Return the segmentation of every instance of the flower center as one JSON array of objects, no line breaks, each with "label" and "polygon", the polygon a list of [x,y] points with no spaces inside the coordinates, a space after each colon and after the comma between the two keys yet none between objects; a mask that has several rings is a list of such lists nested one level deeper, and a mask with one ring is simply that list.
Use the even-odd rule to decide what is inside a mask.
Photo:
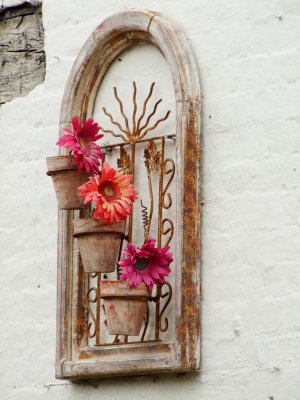
[{"label": "flower center", "polygon": [[136,264],[135,262],[134,268],[139,271],[143,271],[144,270],[148,267],[149,261],[149,259],[145,258],[141,258],[137,257],[136,260]]},{"label": "flower center", "polygon": [[108,181],[109,182],[105,182],[99,187],[99,191],[104,198],[108,201],[112,201],[117,200],[120,196],[120,191],[118,187],[113,183]]},{"label": "flower center", "polygon": [[113,189],[111,188],[112,187],[106,186],[104,189],[105,194],[109,196],[112,196],[114,193]]},{"label": "flower center", "polygon": [[78,141],[80,145],[83,149],[85,149],[88,143],[82,138],[78,139]]}]

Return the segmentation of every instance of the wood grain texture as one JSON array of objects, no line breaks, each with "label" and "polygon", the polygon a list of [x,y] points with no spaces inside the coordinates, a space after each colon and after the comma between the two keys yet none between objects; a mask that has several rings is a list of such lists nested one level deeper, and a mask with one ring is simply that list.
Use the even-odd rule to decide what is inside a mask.
[{"label": "wood grain texture", "polygon": [[64,211],[59,213],[58,262],[57,352],[56,359],[56,378],[79,379],[147,373],[198,370],[200,366],[200,90],[197,69],[191,49],[181,27],[173,21],[158,13],[147,11],[132,10],[115,14],[103,21],[92,34],[80,52],[74,64],[67,83],[61,108],[60,127],[70,122],[73,115],[79,115],[85,118],[92,115],[96,95],[100,84],[110,65],[121,52],[138,42],[152,43],[162,52],[169,66],[172,75],[176,99],[176,147],[177,188],[184,188],[177,193],[177,214],[175,290],[176,335],[173,343],[142,343],[119,346],[102,346],[98,348],[88,348],[86,339],[83,334],[84,318],[84,306],[85,280],[73,239],[72,212]]}]

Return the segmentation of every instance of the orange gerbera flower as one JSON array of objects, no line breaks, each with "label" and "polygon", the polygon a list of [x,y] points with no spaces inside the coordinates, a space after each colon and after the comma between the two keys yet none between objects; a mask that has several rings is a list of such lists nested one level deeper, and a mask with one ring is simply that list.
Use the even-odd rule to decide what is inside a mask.
[{"label": "orange gerbera flower", "polygon": [[113,168],[111,168],[107,162],[104,162],[101,174],[90,177],[90,181],[86,183],[78,188],[80,197],[85,197],[84,203],[86,204],[94,202],[95,206],[93,214],[93,218],[110,223],[126,219],[127,216],[132,214],[132,204],[137,199],[138,195],[134,187],[131,183],[133,176],[117,171]]}]

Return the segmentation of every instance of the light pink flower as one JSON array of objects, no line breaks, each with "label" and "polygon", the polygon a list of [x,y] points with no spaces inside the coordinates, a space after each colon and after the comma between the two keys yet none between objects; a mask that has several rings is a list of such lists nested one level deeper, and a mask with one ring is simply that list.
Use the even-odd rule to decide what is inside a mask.
[{"label": "light pink flower", "polygon": [[103,137],[103,134],[97,134],[100,128],[96,122],[91,118],[87,120],[85,124],[82,124],[82,120],[77,116],[72,117],[72,130],[65,128],[63,130],[68,133],[60,137],[56,144],[69,149],[73,152],[75,162],[78,166],[79,170],[85,169],[88,172],[98,172],[99,168],[99,158],[103,158],[103,153],[100,147],[94,142]]},{"label": "light pink flower", "polygon": [[166,277],[171,271],[169,267],[173,260],[173,256],[171,252],[169,252],[169,246],[167,246],[160,248],[155,247],[156,239],[149,237],[141,248],[137,248],[133,243],[128,243],[127,247],[123,252],[127,257],[117,263],[123,268],[120,280],[128,280],[130,286],[136,286],[143,281],[146,284],[152,289],[153,284],[160,284],[164,282]]}]

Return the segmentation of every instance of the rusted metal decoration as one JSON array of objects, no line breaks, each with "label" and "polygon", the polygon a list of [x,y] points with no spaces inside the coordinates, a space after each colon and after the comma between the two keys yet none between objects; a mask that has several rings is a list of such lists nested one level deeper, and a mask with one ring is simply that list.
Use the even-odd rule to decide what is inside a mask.
[{"label": "rusted metal decoration", "polygon": [[[133,113],[129,116],[125,114],[122,100],[115,86],[112,92],[119,107],[119,115],[113,115],[105,106],[102,110],[116,130],[101,126],[103,131],[120,140],[116,143],[102,145],[106,158],[118,154],[117,167],[134,175],[137,168],[142,169],[141,163],[136,163],[136,152],[143,150],[146,193],[134,207],[141,207],[141,223],[143,239],[148,239],[151,232],[156,228],[157,246],[175,245],[174,285],[167,282],[154,287],[152,293],[140,289],[137,295],[127,293],[123,282],[106,280],[106,274],[100,272],[90,273],[85,272],[77,250],[78,243],[73,237],[73,218],[87,218],[87,210],[59,211],[58,284],[56,378],[78,379],[160,372],[199,370],[200,366],[200,109],[200,91],[196,65],[189,45],[181,29],[172,21],[157,13],[146,11],[129,11],[113,15],[98,26],[82,49],[74,65],[67,84],[62,105],[60,121],[61,127],[69,123],[73,115],[79,115],[84,119],[92,114],[97,91],[106,72],[113,60],[124,50],[137,42],[151,43],[158,47],[168,62],[173,79],[176,101],[176,132],[155,136],[155,129],[169,117],[170,111],[159,115],[160,98],[149,111],[149,100],[154,97],[155,83],[151,85],[138,116],[137,85],[133,81]],[[137,216],[134,212],[129,218],[124,234],[119,232],[123,240],[132,241]],[[122,315],[127,315],[126,320],[131,319],[132,311],[139,316],[133,329],[121,331]],[[172,322],[174,333],[172,339],[164,340]],[[167,212],[176,206],[176,219],[172,219]],[[173,146],[175,157],[170,157],[167,151],[168,146]],[[174,316],[171,322],[168,311],[172,305]],[[171,187],[176,187],[176,199],[171,194]],[[120,276],[120,267],[114,273],[117,280]],[[118,314],[115,308],[117,301],[120,307]],[[114,314],[107,315],[111,306]],[[132,300],[137,303],[130,306]]]},{"label": "rusted metal decoration", "polygon": [[[158,100],[155,104],[152,111],[147,116],[147,104],[153,93],[155,82],[152,83],[148,94],[144,102],[141,115],[137,118],[137,105],[136,101],[137,91],[137,84],[133,81],[133,103],[132,130],[129,126],[129,118],[124,112],[123,102],[118,95],[117,88],[114,88],[114,95],[120,107],[120,113],[126,123],[126,129],[103,107],[104,112],[110,120],[125,136],[116,133],[102,127],[102,131],[115,137],[121,137],[121,142],[104,146],[104,153],[110,156],[119,148],[119,157],[117,161],[120,170],[134,174],[136,162],[136,147],[141,145],[144,149],[145,166],[149,193],[149,213],[141,198],[142,220],[145,241],[149,238],[155,205],[157,209],[157,237],[158,247],[170,244],[174,234],[174,222],[168,218],[163,218],[163,210],[171,208],[173,201],[169,189],[175,174],[175,163],[173,159],[164,157],[166,139],[175,147],[175,135],[162,136],[147,138],[147,134],[168,118],[170,111],[162,118],[155,118],[158,105],[163,99]],[[92,274],[86,298],[90,323],[86,324],[88,340],[95,338],[94,343],[87,341],[90,346],[119,345],[133,343],[127,336],[139,336],[143,321],[144,325],[140,339],[134,338],[134,342],[145,342],[150,314],[150,308],[147,301],[155,303],[154,312],[154,329],[147,342],[161,341],[160,334],[168,330],[168,318],[165,319],[164,329],[162,326],[162,316],[170,303],[172,296],[172,286],[168,283],[163,283],[170,289],[163,294],[161,289],[163,285],[157,286],[155,296],[151,296],[145,288],[139,289],[128,288],[126,283],[118,281],[104,281],[101,274]],[[91,219],[74,219],[74,237],[78,238],[78,247],[80,251],[85,272],[111,272],[115,270],[118,252],[120,248],[121,235],[124,231],[125,226],[124,222],[107,225]],[[133,225],[133,215],[130,215],[127,232],[122,236],[128,241],[132,241]],[[154,194],[152,176],[155,172],[159,175],[158,184],[158,197],[156,202]],[[117,338],[108,343],[104,341],[101,334],[107,328],[111,335],[116,334]],[[101,315],[101,305],[105,313],[107,325],[102,326]],[[152,124],[153,129],[148,127],[151,119],[155,120]],[[144,269],[148,265],[141,265],[134,268]],[[120,267],[117,271],[116,278],[120,279]],[[164,184],[164,176],[168,177]],[[95,292],[93,296],[89,296],[91,292]],[[164,305],[160,304],[164,298]],[[143,169],[140,163],[139,170]],[[97,278],[96,283],[92,278]],[[146,122],[142,123],[144,117]]]}]

